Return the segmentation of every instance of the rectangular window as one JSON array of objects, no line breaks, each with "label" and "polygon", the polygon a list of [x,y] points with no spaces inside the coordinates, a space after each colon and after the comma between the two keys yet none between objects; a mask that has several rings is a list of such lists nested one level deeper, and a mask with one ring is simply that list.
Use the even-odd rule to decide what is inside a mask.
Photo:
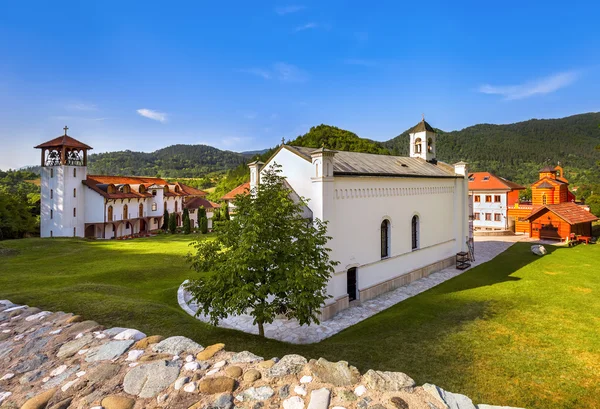
[{"label": "rectangular window", "polygon": [[77,169],[75,167],[73,170],[73,177],[76,177],[76,173]]},{"label": "rectangular window", "polygon": [[76,194],[77,191],[75,187],[73,190],[73,197],[76,198],[77,196],[76,197],[77,192]]},{"label": "rectangular window", "polygon": [[501,195],[494,195],[494,202],[497,203],[501,202]]},{"label": "rectangular window", "polygon": [[73,230],[73,237],[76,237],[76,227],[74,227]]},{"label": "rectangular window", "polygon": [[476,220],[480,220],[480,214],[479,212],[475,212],[474,215],[474,219]]},{"label": "rectangular window", "polygon": [[496,214],[498,213],[494,214],[494,221],[500,222],[501,220],[501,214]]},{"label": "rectangular window", "polygon": [[492,196],[490,195],[486,195],[485,198],[485,202],[487,203],[491,203],[492,201]]},{"label": "rectangular window", "polygon": [[50,218],[53,219],[53,211],[51,208],[50,213]]},{"label": "rectangular window", "polygon": [[485,220],[487,221],[491,221],[491,213],[485,213]]},{"label": "rectangular window", "polygon": [[53,178],[54,174],[53,169],[52,167],[50,170],[50,177]]},{"label": "rectangular window", "polygon": [[477,203],[481,201],[481,199],[480,195],[475,195],[474,198],[474,202],[478,202]]},{"label": "rectangular window", "polygon": [[50,199],[53,199],[53,189],[51,189],[50,192]]},{"label": "rectangular window", "polygon": [[156,211],[157,209],[157,203],[155,202],[153,203],[152,204],[152,211]]},{"label": "rectangular window", "polygon": [[76,208],[73,208],[73,217],[76,217]]}]

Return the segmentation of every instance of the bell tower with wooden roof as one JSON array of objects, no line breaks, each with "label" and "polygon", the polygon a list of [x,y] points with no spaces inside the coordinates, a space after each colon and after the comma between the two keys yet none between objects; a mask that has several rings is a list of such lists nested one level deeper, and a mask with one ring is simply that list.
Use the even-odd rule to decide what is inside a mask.
[{"label": "bell tower with wooden roof", "polygon": [[34,147],[41,150],[41,196],[40,237],[84,237],[85,221],[85,191],[83,183],[87,176],[87,152],[93,148],[67,135],[68,127],[65,126],[63,135]]},{"label": "bell tower with wooden roof", "polygon": [[436,140],[437,134],[433,127],[424,120],[424,115],[421,122],[420,122],[409,131],[410,141],[410,157],[414,157],[421,158],[429,162],[435,163],[436,159]]}]

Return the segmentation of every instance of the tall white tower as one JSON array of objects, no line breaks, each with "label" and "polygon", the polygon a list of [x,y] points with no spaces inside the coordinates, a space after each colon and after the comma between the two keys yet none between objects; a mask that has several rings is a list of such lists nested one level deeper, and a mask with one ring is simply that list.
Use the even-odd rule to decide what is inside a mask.
[{"label": "tall white tower", "polygon": [[34,147],[41,150],[41,200],[40,237],[85,237],[85,190],[82,182],[87,176],[87,152],[91,147],[76,140],[67,135],[68,129],[65,125],[64,135]]},{"label": "tall white tower", "polygon": [[427,161],[434,161],[436,158],[436,137],[437,135],[434,129],[424,119],[409,131],[410,139],[410,157],[416,157],[421,158]]}]

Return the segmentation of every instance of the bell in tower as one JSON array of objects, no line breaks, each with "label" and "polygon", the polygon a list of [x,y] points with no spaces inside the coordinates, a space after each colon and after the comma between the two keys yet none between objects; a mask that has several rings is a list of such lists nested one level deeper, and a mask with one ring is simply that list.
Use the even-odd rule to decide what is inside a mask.
[{"label": "bell in tower", "polygon": [[434,129],[423,118],[421,122],[420,122],[409,131],[410,139],[410,157],[418,157],[430,162],[436,162],[436,139],[437,135]]},{"label": "bell in tower", "polygon": [[35,147],[41,150],[41,198],[40,221],[40,237],[83,237],[85,228],[85,190],[82,183],[87,177],[87,152],[91,147],[67,135],[68,127],[65,126],[63,135]]}]

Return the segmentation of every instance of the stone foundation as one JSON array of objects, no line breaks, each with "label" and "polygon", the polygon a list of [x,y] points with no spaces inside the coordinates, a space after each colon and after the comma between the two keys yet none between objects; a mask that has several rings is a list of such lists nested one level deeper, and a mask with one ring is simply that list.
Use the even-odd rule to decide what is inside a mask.
[{"label": "stone foundation", "polygon": [[0,300],[0,407],[10,409],[223,409],[277,408],[292,409],[381,409],[385,408],[404,409],[508,409],[483,405],[474,405],[469,397],[448,392],[432,384],[418,385],[405,373],[369,370],[362,374],[347,362],[330,362],[324,359],[312,360],[293,354],[267,360],[248,351],[236,352],[226,351],[224,344],[215,344],[205,347],[190,339],[180,336],[165,338],[159,335],[147,336],[138,330],[125,328],[105,328],[96,322],[66,313],[45,311]]}]

